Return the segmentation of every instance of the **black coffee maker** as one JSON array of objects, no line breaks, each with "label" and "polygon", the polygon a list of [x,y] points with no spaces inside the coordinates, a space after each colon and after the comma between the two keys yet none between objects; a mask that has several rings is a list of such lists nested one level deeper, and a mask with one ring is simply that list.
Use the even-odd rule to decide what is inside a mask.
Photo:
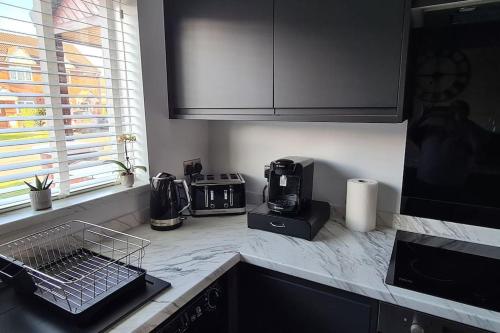
[{"label": "black coffee maker", "polygon": [[180,216],[182,212],[190,207],[191,199],[186,181],[184,180],[177,180],[176,177],[168,173],[163,172],[150,179],[151,189],[150,204],[151,228],[155,230],[170,230],[178,228],[182,225],[182,220]]},{"label": "black coffee maker", "polygon": [[301,211],[309,208],[312,198],[314,163],[312,159],[294,156],[282,158],[271,162],[268,170],[266,170],[266,175],[268,179],[268,200],[267,204],[269,209],[274,212],[283,213],[292,215],[297,214]]},{"label": "black coffee maker", "polygon": [[258,206],[248,213],[247,218],[248,228],[263,230],[304,239],[312,240],[329,218],[330,214],[330,206],[328,202],[312,200],[314,163],[312,159],[292,156],[275,160],[265,167],[265,176],[268,181],[268,199],[263,194],[264,203]]}]

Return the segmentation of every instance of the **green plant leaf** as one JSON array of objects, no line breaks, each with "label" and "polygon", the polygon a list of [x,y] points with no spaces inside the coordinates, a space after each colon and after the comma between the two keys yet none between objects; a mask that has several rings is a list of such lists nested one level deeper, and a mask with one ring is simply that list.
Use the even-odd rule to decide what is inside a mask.
[{"label": "green plant leaf", "polygon": [[139,169],[144,171],[145,173],[147,170],[148,169],[144,166],[134,166],[134,169]]},{"label": "green plant leaf", "polygon": [[29,187],[31,191],[37,191],[36,187],[32,186],[32,185],[25,181],[23,182]]},{"label": "green plant leaf", "polygon": [[42,189],[45,189],[46,187],[46,186],[48,179],[49,175],[47,174],[44,179],[42,183]]},{"label": "green plant leaf", "polygon": [[41,182],[37,175],[35,175],[35,182],[37,190],[39,191],[43,189],[42,183]]},{"label": "green plant leaf", "polygon": [[122,163],[122,162],[114,160],[107,160],[103,162],[106,163],[112,163],[117,165],[126,172],[129,173],[130,171],[130,169],[125,166],[126,165]]},{"label": "green plant leaf", "polygon": [[53,182],[53,180],[52,180],[47,184],[46,185],[43,189],[45,190],[49,189]]}]

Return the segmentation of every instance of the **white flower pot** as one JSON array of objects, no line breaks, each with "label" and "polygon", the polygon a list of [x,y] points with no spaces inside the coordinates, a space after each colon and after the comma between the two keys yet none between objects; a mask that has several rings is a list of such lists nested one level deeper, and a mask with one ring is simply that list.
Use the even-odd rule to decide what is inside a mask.
[{"label": "white flower pot", "polygon": [[42,210],[47,209],[52,207],[51,191],[50,187],[49,189],[38,191],[30,191],[29,193],[30,195],[31,205],[34,210]]},{"label": "white flower pot", "polygon": [[131,174],[121,174],[120,177],[120,181],[123,186],[128,187],[132,187],[134,183],[135,179],[135,176],[132,172]]}]

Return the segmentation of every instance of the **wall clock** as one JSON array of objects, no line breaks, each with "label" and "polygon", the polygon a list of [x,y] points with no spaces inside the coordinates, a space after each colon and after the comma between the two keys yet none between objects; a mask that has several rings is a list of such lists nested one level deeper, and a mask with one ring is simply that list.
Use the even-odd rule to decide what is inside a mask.
[{"label": "wall clock", "polygon": [[446,102],[459,95],[467,86],[470,80],[470,63],[466,55],[461,50],[452,50],[442,49],[444,50],[429,51],[417,57],[416,84],[416,97],[423,101],[434,103]]}]

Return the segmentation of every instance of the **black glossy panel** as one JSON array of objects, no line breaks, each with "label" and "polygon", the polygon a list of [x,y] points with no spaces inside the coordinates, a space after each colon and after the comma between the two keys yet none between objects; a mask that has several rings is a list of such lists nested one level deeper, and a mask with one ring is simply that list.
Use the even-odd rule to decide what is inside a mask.
[{"label": "black glossy panel", "polygon": [[413,31],[412,39],[411,66],[409,73],[409,101],[407,110],[409,115],[401,212],[406,214],[500,228],[500,157],[500,79],[500,21],[483,23],[446,25],[447,22],[475,21],[485,15],[483,10],[474,17],[456,17],[451,14],[436,13],[423,19],[428,25]]},{"label": "black glossy panel", "polygon": [[387,276],[386,283],[403,288],[408,289],[496,311],[500,311],[500,252],[500,248],[450,239],[399,231],[398,230]]}]

